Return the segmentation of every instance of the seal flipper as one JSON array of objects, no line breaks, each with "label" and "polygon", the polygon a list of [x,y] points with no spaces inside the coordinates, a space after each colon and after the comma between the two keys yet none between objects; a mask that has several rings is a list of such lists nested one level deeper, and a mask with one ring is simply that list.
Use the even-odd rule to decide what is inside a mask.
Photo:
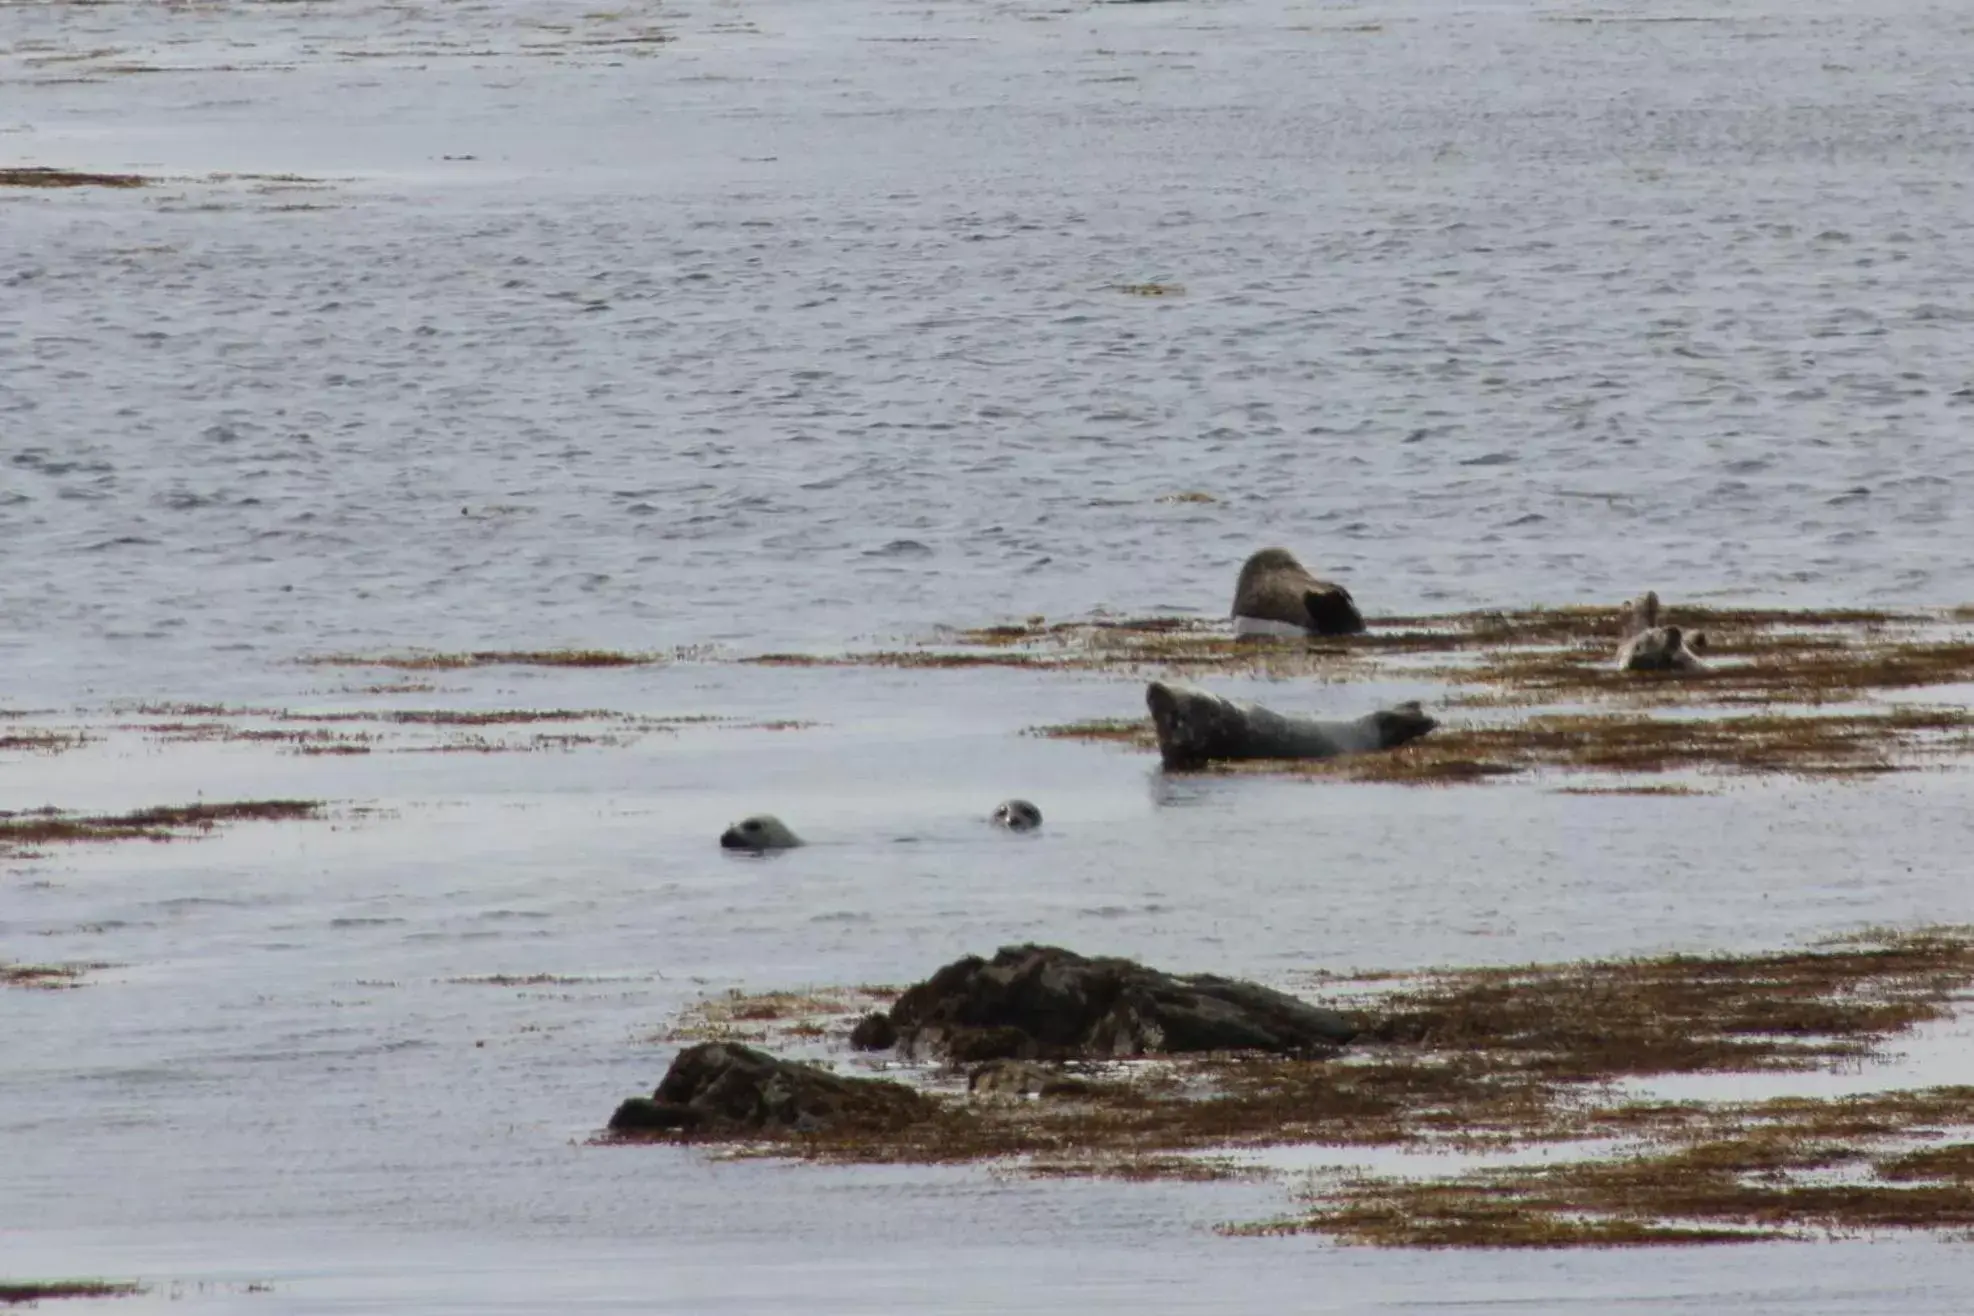
[{"label": "seal flipper", "polygon": [[1343,586],[1337,585],[1323,591],[1311,590],[1304,593],[1304,605],[1309,617],[1311,628],[1316,634],[1333,635],[1358,633],[1365,629],[1365,624],[1349,592]]}]

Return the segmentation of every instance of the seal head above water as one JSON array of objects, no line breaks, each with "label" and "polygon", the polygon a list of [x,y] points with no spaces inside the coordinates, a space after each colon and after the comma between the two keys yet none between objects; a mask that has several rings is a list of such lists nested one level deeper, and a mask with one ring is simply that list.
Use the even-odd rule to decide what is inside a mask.
[{"label": "seal head above water", "polygon": [[749,852],[757,854],[801,846],[805,843],[774,815],[761,814],[747,817],[733,824],[721,835],[720,844],[724,849]]},{"label": "seal head above water", "polygon": [[1011,799],[1000,804],[990,818],[993,823],[1012,831],[1029,831],[1039,827],[1042,821],[1041,812],[1037,806],[1024,799]]},{"label": "seal head above water", "polygon": [[1697,653],[1707,647],[1707,635],[1702,631],[1685,632],[1680,626],[1660,624],[1661,604],[1656,592],[1649,591],[1638,599],[1627,602],[1620,611],[1620,631],[1622,638],[1616,661],[1617,670],[1698,673],[1711,670]]},{"label": "seal head above water", "polygon": [[1364,622],[1347,588],[1315,577],[1285,548],[1261,549],[1246,560],[1238,578],[1232,612],[1236,635],[1352,634],[1365,630]]},{"label": "seal head above water", "polygon": [[1439,725],[1414,700],[1349,721],[1331,721],[1281,714],[1249,702],[1232,700],[1185,685],[1151,682],[1145,691],[1165,767],[1176,769],[1195,767],[1216,760],[1268,758],[1311,759],[1394,748],[1426,734]]}]

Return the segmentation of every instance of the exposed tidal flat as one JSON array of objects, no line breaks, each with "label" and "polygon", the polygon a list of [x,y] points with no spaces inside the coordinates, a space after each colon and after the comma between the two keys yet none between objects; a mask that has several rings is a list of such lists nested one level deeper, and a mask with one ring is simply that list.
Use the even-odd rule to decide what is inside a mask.
[{"label": "exposed tidal flat", "polygon": [[[1296,1147],[1216,1182],[1031,1177],[1018,1166],[830,1165],[590,1143],[616,1101],[656,1083],[694,1012],[728,994],[905,986],[955,957],[1029,939],[1324,995],[1323,973],[1787,950],[1863,929],[1967,924],[1964,603],[1974,599],[1968,451],[1973,19],[1938,4],[755,4],[598,5],[0,4],[0,172],[0,202],[0,966],[0,1278],[140,1281],[104,1310],[474,1311],[1366,1310],[1960,1312],[1967,1245],[1909,1231],[1715,1249],[1414,1250],[1222,1231],[1290,1215],[1322,1165],[1402,1166],[1394,1149]],[[1032,732],[1142,722],[1151,671],[1326,718],[1423,698],[1466,758],[1516,769],[1452,783],[1161,772],[1141,745]],[[1273,648],[1089,654],[1049,628],[1096,618],[1218,619],[1243,556],[1274,542],[1353,590],[1373,629],[1333,654]],[[1732,620],[1716,684],[1612,686],[1593,615],[1542,642],[1408,655],[1393,641],[1425,617],[1615,605],[1646,588]],[[1650,764],[1511,755],[1535,718],[1769,718],[1823,717],[1818,773],[1788,745]],[[1831,1070],[1659,1080],[1656,1091],[1726,1100],[1962,1084],[1967,1023],[1954,1015]],[[720,854],[721,826],[771,808],[811,844],[765,862]],[[1010,794],[1042,805],[1038,834],[997,835],[983,818]],[[1804,630],[1749,620],[1775,609],[1895,613]],[[885,662],[867,655],[957,653],[1046,662]],[[637,658],[617,666],[510,661],[571,651]],[[1840,632],[1891,667],[1810,642]]]}]

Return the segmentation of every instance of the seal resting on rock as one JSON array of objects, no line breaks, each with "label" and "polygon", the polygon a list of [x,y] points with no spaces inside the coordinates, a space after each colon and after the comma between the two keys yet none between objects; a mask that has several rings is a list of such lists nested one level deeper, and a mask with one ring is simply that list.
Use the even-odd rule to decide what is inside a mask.
[{"label": "seal resting on rock", "polygon": [[1309,759],[1394,748],[1426,734],[1438,725],[1415,700],[1350,721],[1328,721],[1277,713],[1249,702],[1230,700],[1193,687],[1154,681],[1147,686],[1146,699],[1153,718],[1164,766],[1182,770],[1216,760],[1269,758]]},{"label": "seal resting on rock", "polygon": [[1649,591],[1638,599],[1625,603],[1620,614],[1621,643],[1616,662],[1619,671],[1668,671],[1693,673],[1711,670],[1696,652],[1707,648],[1707,637],[1703,631],[1685,632],[1678,626],[1660,624],[1660,602],[1655,592]]},{"label": "seal resting on rock", "polygon": [[774,815],[761,814],[749,816],[730,826],[721,836],[720,843],[724,849],[759,853],[796,847],[806,844]]},{"label": "seal resting on rock", "polygon": [[1266,548],[1251,555],[1240,570],[1232,612],[1236,635],[1339,635],[1361,632],[1366,627],[1350,593],[1343,586],[1316,578],[1285,548]]},{"label": "seal resting on rock", "polygon": [[993,813],[991,821],[997,825],[1012,831],[1032,831],[1042,823],[1042,816],[1038,807],[1025,799],[1011,799],[1000,804]]}]

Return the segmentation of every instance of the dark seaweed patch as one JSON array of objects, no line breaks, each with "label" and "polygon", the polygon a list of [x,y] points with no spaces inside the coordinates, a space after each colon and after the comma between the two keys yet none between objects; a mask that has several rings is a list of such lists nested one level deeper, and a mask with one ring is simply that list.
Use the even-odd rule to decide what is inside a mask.
[{"label": "dark seaweed patch", "polygon": [[36,166],[0,168],[0,186],[48,188],[104,187],[126,189],[146,186],[151,180],[135,174],[95,173]]},{"label": "dark seaweed patch", "polygon": [[324,806],[318,801],[266,800],[156,807],[118,815],[80,815],[49,809],[20,813],[0,814],[0,855],[47,844],[139,840],[166,841],[211,833],[220,823],[243,821],[279,821],[315,818]]}]

